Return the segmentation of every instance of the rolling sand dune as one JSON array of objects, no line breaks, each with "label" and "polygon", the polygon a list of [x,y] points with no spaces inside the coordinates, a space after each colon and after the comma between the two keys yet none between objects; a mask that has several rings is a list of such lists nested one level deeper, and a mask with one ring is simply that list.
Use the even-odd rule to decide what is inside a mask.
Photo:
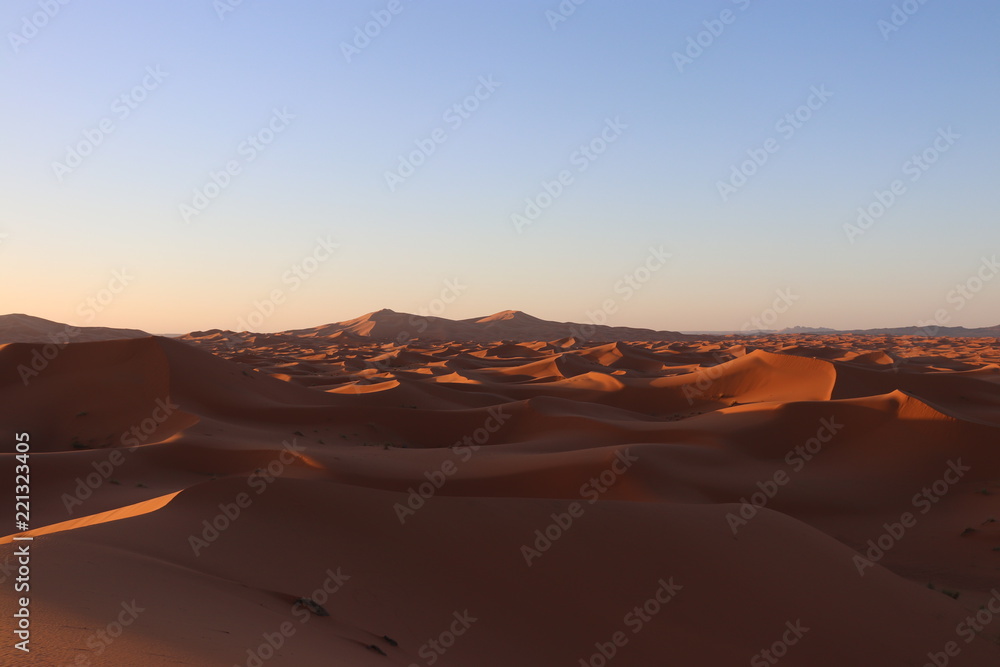
[{"label": "rolling sand dune", "polygon": [[[279,335],[200,331],[178,340],[157,337],[70,343],[33,374],[24,375],[45,341],[0,345],[0,409],[6,469],[0,489],[13,498],[14,433],[31,434],[31,511],[31,565],[32,665],[327,665],[507,667],[699,665],[918,666],[946,657],[950,665],[1000,665],[1000,352],[996,339],[797,334],[700,339],[664,333],[641,340],[633,329],[590,343],[555,324],[512,311],[456,323],[429,317],[421,341],[406,338],[412,315],[380,311],[348,322]],[[0,540],[3,615],[12,617],[14,533]]]},{"label": "rolling sand dune", "polygon": [[98,327],[76,327],[22,314],[0,315],[0,344],[20,342],[63,345],[69,342],[80,342],[136,338],[149,336],[146,332],[130,329],[118,329]]},{"label": "rolling sand dune", "polygon": [[552,322],[540,319],[519,311],[504,311],[488,316],[456,321],[439,317],[415,315],[384,309],[350,320],[326,325],[312,329],[287,332],[295,336],[324,338],[333,335],[347,334],[359,339],[364,338],[401,343],[412,339],[473,342],[550,340],[585,336],[591,339],[618,341],[679,340],[694,338],[674,332],[659,332],[647,329]]}]

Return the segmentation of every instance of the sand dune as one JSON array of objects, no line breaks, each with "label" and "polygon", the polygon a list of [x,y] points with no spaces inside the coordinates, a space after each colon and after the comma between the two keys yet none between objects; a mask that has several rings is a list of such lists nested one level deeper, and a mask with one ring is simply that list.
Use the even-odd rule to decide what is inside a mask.
[{"label": "sand dune", "polygon": [[[0,345],[0,419],[5,433],[31,434],[33,664],[196,665],[446,665],[485,667],[576,665],[764,665],[780,653],[782,665],[925,665],[953,642],[957,665],[1000,665],[1000,623],[988,606],[1000,582],[1000,354],[993,339],[823,335],[587,341],[553,333],[550,324],[513,311],[460,322],[429,322],[427,332],[475,332],[436,341],[396,342],[404,315],[383,311],[334,326],[279,334],[240,335],[214,330],[174,340],[158,337],[70,343],[25,382],[18,369],[33,362],[44,341]],[[12,562],[19,541],[0,539],[0,565]],[[113,642],[100,639],[116,621],[128,626]],[[16,602],[4,583],[3,612],[9,616]],[[980,612],[981,631],[971,632],[965,618]],[[16,464],[11,444],[2,456],[9,472]],[[14,474],[6,474],[1,488],[11,498]]]},{"label": "sand dune", "polygon": [[489,316],[477,317],[457,321],[435,316],[399,313],[385,308],[347,321],[334,323],[311,329],[286,332],[295,336],[323,338],[345,334],[355,337],[402,343],[412,340],[454,341],[473,342],[550,340],[571,338],[578,339],[622,341],[679,340],[692,338],[676,332],[659,332],[647,329],[553,322],[540,319],[520,311],[502,311]]},{"label": "sand dune", "polygon": [[119,329],[99,327],[76,327],[22,314],[0,315],[0,344],[20,342],[64,345],[70,342],[80,342],[136,338],[148,336],[146,332],[130,329]]}]

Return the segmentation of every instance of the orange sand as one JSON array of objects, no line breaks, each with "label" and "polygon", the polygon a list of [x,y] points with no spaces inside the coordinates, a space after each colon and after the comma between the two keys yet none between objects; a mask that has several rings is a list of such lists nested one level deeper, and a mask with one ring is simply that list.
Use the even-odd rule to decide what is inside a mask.
[{"label": "orange sand", "polygon": [[[591,343],[547,337],[553,324],[504,313],[485,319],[493,327],[513,320],[519,335],[490,341],[452,340],[441,324],[440,341],[403,344],[372,340],[379,318],[360,318],[345,328],[241,337],[225,332],[69,344],[26,387],[17,371],[42,344],[0,345],[0,436],[4,439],[2,498],[14,497],[14,432],[31,435],[31,657],[13,651],[9,632],[0,650],[3,665],[278,665],[544,667],[606,664],[625,667],[768,665],[763,649],[782,654],[781,666],[919,666],[954,642],[953,665],[1000,665],[1000,617],[975,634],[960,626],[1000,584],[1000,350],[995,339],[936,339],[838,334]],[[15,605],[12,540],[0,545],[0,605],[9,625]],[[296,602],[302,596],[320,603],[330,616],[316,616]],[[884,534],[908,512],[913,520],[898,539]],[[129,623],[119,638],[104,640],[123,616]],[[13,526],[13,501],[4,501],[5,526]],[[808,628],[799,639],[786,623]],[[762,508],[741,504],[756,494]],[[882,537],[884,554],[869,548]]]}]

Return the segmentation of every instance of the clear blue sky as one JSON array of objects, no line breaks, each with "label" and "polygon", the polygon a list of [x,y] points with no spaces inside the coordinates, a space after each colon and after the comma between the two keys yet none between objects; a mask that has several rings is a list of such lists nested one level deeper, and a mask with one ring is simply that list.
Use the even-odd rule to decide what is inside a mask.
[{"label": "clear blue sky", "polygon": [[[0,108],[0,174],[4,204],[0,227],[0,312],[23,312],[77,324],[138,327],[157,332],[236,327],[252,317],[262,331],[319,325],[385,307],[462,318],[516,308],[547,319],[585,321],[611,301],[610,323],[679,330],[736,329],[771,306],[779,289],[797,297],[773,324],[847,328],[910,325],[944,312],[947,324],[980,326],[1000,323],[1000,281],[981,262],[1000,250],[997,186],[1000,4],[986,0],[910,2],[905,24],[889,0],[644,2],[586,1],[557,23],[558,0],[528,2],[246,0],[225,12],[226,1],[10,0],[0,10],[0,71],[7,100]],[[435,148],[406,179],[386,178],[420,143]],[[864,229],[856,228],[859,206],[879,212],[876,190],[896,200]],[[743,183],[731,173],[754,154],[768,158]],[[514,224],[538,196],[547,207],[529,224]],[[218,190],[209,176],[231,162],[238,171]],[[563,173],[566,184],[550,204],[543,186]],[[699,35],[704,46],[679,67],[677,58]],[[907,161],[926,151],[936,161],[925,170]],[[370,40],[344,50],[377,17]],[[195,189],[215,196],[195,215]],[[651,258],[650,246],[671,254],[666,262]],[[600,155],[577,152],[592,140]],[[464,117],[452,109],[471,95]],[[316,239],[339,245],[331,254]],[[83,158],[66,156],[82,143]]]}]

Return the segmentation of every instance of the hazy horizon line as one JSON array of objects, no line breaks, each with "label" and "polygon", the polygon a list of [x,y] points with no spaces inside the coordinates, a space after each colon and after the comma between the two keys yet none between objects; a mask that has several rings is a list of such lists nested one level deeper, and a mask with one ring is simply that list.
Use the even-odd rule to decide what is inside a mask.
[{"label": "hazy horizon line", "polygon": [[176,337],[198,332],[217,331],[271,335],[319,328],[356,320],[385,311],[393,314],[407,317],[414,322],[431,319],[449,322],[474,322],[503,314],[521,314],[538,320],[543,323],[575,325],[583,327],[606,327],[616,329],[635,329],[689,335],[727,336],[732,335],[768,335],[786,332],[793,335],[852,333],[900,329],[924,329],[925,333],[916,335],[935,336],[939,330],[960,329],[971,331],[994,328],[1000,325],[970,326],[959,324],[937,324],[923,323],[882,326],[841,328],[798,324],[775,328],[742,328],[720,329],[678,328],[657,328],[637,325],[605,322],[563,320],[547,319],[521,310],[506,309],[487,314],[468,317],[451,318],[441,315],[414,313],[387,308],[380,308],[352,317],[303,326],[294,326],[270,330],[262,330],[255,328],[234,328],[217,326],[174,329],[170,331],[152,331],[132,325],[97,324],[92,322],[84,324],[52,319],[26,313],[3,313],[0,318],[13,317],[24,317],[38,319],[72,328],[124,329],[138,331],[156,336]]}]

